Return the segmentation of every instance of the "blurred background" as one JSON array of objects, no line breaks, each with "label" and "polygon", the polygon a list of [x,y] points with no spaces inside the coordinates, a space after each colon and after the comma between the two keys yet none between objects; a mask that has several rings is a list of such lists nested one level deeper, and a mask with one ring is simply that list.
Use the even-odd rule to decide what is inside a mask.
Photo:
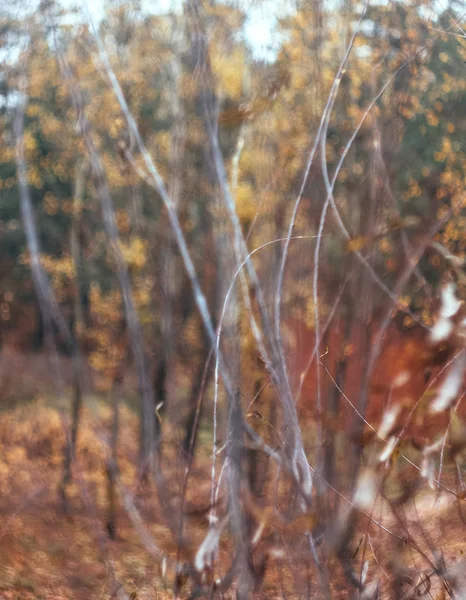
[{"label": "blurred background", "polygon": [[461,597],[465,489],[463,471],[466,425],[461,402],[464,382],[466,203],[466,39],[463,2],[401,1],[354,1],[154,2],[107,0],[91,5],[45,0],[38,3],[10,0],[0,10],[0,329],[0,598],[370,598]]}]

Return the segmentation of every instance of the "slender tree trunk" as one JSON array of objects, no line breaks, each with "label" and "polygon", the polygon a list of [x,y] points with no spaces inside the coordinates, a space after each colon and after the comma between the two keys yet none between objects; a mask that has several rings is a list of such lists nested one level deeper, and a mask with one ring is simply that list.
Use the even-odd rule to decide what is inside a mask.
[{"label": "slender tree trunk", "polygon": [[[246,448],[249,487],[254,498],[259,498],[262,494],[264,489],[264,485],[267,479],[270,462],[267,458],[267,456],[261,449],[253,448]],[[262,415],[262,410],[260,402],[260,398],[263,392],[261,379],[257,378],[254,383],[253,390],[253,395],[254,403],[252,408],[253,412],[259,405],[259,410]],[[276,403],[273,401],[268,402],[270,410],[266,418],[267,422],[266,428],[274,430],[276,423]],[[263,436],[266,440],[268,436],[264,435]],[[280,443],[276,440],[277,445]]]},{"label": "slender tree trunk", "polygon": [[117,454],[119,430],[119,407],[121,395],[122,381],[122,376],[119,372],[114,380],[112,388],[113,410],[113,416],[110,440],[110,464],[107,465],[107,484],[108,506],[107,520],[106,527],[111,539],[115,540],[117,536],[117,502],[116,479],[118,472],[118,461]]},{"label": "slender tree trunk", "polygon": [[[196,367],[190,396],[188,417],[186,423],[183,444],[184,453],[188,461],[192,459],[196,448],[199,418],[202,405],[200,396],[211,377],[212,369],[207,363],[212,358],[212,348],[206,329],[201,326],[200,337],[201,344],[199,362]],[[212,217],[209,206],[201,206],[200,223],[200,230],[197,237],[202,240],[202,248],[203,256],[208,257],[213,253],[218,257],[219,243],[216,234],[216,227],[217,223]],[[200,277],[204,289],[209,291],[209,299],[214,312],[214,320],[218,322],[218,315],[221,310],[221,303],[218,278],[220,272],[218,263],[214,276],[205,268]],[[211,168],[207,152],[205,152],[205,169],[211,174]],[[211,206],[215,199],[211,196],[207,201]],[[217,275],[217,281],[212,280]]]},{"label": "slender tree trunk", "polygon": [[289,380],[287,367],[279,336],[273,327],[256,271],[248,253],[227,174],[218,137],[218,124],[216,118],[218,105],[214,90],[214,78],[210,65],[205,24],[201,0],[196,0],[191,5],[194,28],[193,37],[194,55],[200,66],[202,85],[205,122],[208,136],[213,169],[231,227],[235,260],[238,267],[243,261],[260,314],[264,335],[260,331],[251,304],[248,285],[245,278],[241,277],[244,302],[256,343],[264,361],[268,368],[282,408],[285,442],[283,446],[286,457],[287,465],[301,496],[306,498],[300,504],[302,508],[309,502],[312,489],[312,478],[304,447],[301,431]]},{"label": "slender tree trunk", "polygon": [[83,200],[85,189],[85,182],[89,169],[86,161],[78,169],[73,206],[73,215],[70,239],[71,254],[75,273],[75,298],[74,305],[73,334],[75,342],[75,350],[72,357],[73,363],[74,386],[71,420],[71,432],[66,444],[62,488],[62,495],[63,505],[66,506],[66,490],[72,479],[72,465],[75,459],[83,397],[83,384],[81,341],[84,330],[84,320],[80,284],[83,272],[83,263],[79,239],[81,209],[80,204]]},{"label": "slender tree trunk", "polygon": [[[198,31],[193,37],[193,55],[201,64],[200,91],[200,101],[204,107],[204,120],[206,132],[207,175],[213,188],[220,196],[214,199],[217,217],[213,225],[214,244],[216,248],[217,262],[217,315],[223,315],[222,354],[228,367],[230,383],[227,396],[226,451],[227,460],[226,483],[228,495],[228,510],[231,531],[235,544],[235,572],[237,583],[237,595],[240,600],[247,600],[253,585],[253,575],[250,562],[249,535],[246,516],[242,500],[242,486],[247,485],[247,471],[245,467],[245,436],[244,417],[241,406],[240,381],[241,350],[240,307],[237,285],[232,288],[226,309],[223,314],[224,304],[239,258],[236,251],[235,233],[230,222],[218,184],[218,175],[216,167],[217,158],[210,130],[217,127],[213,121],[216,101],[212,77],[210,70],[204,36]],[[199,5],[197,2],[193,7],[196,18],[200,18]]]},{"label": "slender tree trunk", "polygon": [[113,202],[109,191],[105,172],[91,132],[91,127],[85,115],[85,105],[79,85],[74,80],[69,67],[63,55],[59,52],[59,61],[62,72],[69,86],[71,97],[77,114],[79,128],[87,150],[102,211],[104,226],[116,263],[117,276],[122,296],[126,323],[130,337],[132,352],[136,367],[141,401],[140,408],[140,477],[146,480],[154,465],[154,454],[159,435],[159,424],[155,416],[154,395],[151,378],[149,377],[147,359],[141,327],[132,297],[130,276],[120,246],[119,235],[115,217]]},{"label": "slender tree trunk", "polygon": [[[246,465],[247,455],[245,448],[245,438],[244,417],[241,405],[240,380],[241,354],[240,307],[237,288],[230,296],[229,307],[226,311],[223,326],[224,346],[224,355],[230,369],[231,380],[234,386],[234,396],[228,398],[227,434],[227,442],[226,451],[228,463],[227,476],[228,502],[231,531],[235,539],[236,553],[237,596],[239,600],[247,599],[254,583],[253,573],[251,568],[248,523],[242,500],[242,486],[248,486],[248,469]],[[225,244],[224,229],[217,223],[216,230],[219,234],[217,239],[219,291],[219,302],[222,307],[230,282],[230,276],[234,273],[235,257],[232,244]]]},{"label": "slender tree trunk", "polygon": [[[360,349],[362,361],[362,367],[361,388],[357,406],[360,415],[365,416],[369,397],[369,390],[372,366],[371,366],[373,322],[375,317],[374,310],[375,293],[373,280],[365,266],[358,264],[360,287],[357,295],[363,301],[358,303],[357,319],[361,327],[361,342]],[[377,190],[377,182],[378,158],[374,153],[371,158],[369,188],[366,203],[363,196],[360,208],[360,218],[359,231],[367,239],[375,230],[380,210],[380,196]],[[361,435],[364,427],[364,423],[360,416],[355,414],[353,418],[352,432],[353,446],[352,463],[349,470],[350,476],[350,489],[354,488],[358,474],[362,450],[361,441]],[[375,249],[373,248],[369,257],[369,264],[373,267],[375,256]]]},{"label": "slender tree trunk", "polygon": [[[155,349],[155,355],[157,363],[154,375],[153,382],[156,406],[160,407],[160,411],[167,412],[168,404],[176,393],[172,375],[175,360],[177,327],[174,319],[177,296],[180,292],[180,272],[178,268],[178,257],[168,217],[165,214],[162,223],[163,230],[159,236],[158,244],[154,249],[154,263],[158,262],[161,273],[162,286],[161,303],[161,323],[158,342]],[[168,65],[169,75],[169,88],[171,101],[173,124],[173,130],[170,154],[170,165],[171,175],[168,189],[175,211],[179,208],[183,187],[183,180],[182,171],[186,133],[185,114],[180,91],[181,67],[178,57],[174,56]],[[175,30],[172,42],[175,47],[182,41],[174,23]]]},{"label": "slender tree trunk", "polygon": [[347,348],[350,342],[353,321],[350,313],[344,317],[343,332],[343,337],[340,346],[339,354],[337,357],[335,368],[335,383],[331,385],[331,389],[329,393],[329,401],[326,418],[328,424],[327,437],[324,454],[324,463],[323,476],[327,482],[333,486],[337,483],[339,475],[336,460],[340,438],[338,435],[339,428],[342,426],[339,422],[339,418],[341,395],[341,391],[344,387],[345,377],[348,365],[349,358],[347,354]]},{"label": "slender tree trunk", "polygon": [[207,336],[205,336],[205,350],[200,361],[199,366],[194,375],[194,383],[191,391],[189,412],[187,421],[185,427],[185,434],[183,440],[183,452],[188,461],[192,460],[196,451],[198,427],[194,428],[199,420],[198,414],[198,406],[200,399],[199,397],[205,387],[208,380],[208,373],[206,377],[203,376],[206,367],[210,373],[210,367],[205,363],[210,359],[210,355]]},{"label": "slender tree trunk", "polygon": [[[20,196],[20,208],[28,249],[30,254],[32,278],[42,318],[46,343],[55,377],[55,384],[61,397],[64,393],[58,352],[54,334],[55,327],[61,339],[66,343],[73,359],[75,382],[75,395],[73,400],[72,421],[72,429],[70,434],[65,428],[65,440],[63,477],[59,489],[63,511],[68,512],[68,502],[66,492],[66,488],[71,479],[72,474],[71,470],[74,457],[78,430],[79,413],[82,400],[81,375],[81,366],[78,348],[57,303],[53,289],[41,263],[40,257],[41,253],[28,182],[24,150],[24,114],[26,101],[22,101],[18,105],[15,118],[14,129],[16,141],[16,159]],[[27,86],[26,75],[22,75],[21,92],[26,98]]]}]

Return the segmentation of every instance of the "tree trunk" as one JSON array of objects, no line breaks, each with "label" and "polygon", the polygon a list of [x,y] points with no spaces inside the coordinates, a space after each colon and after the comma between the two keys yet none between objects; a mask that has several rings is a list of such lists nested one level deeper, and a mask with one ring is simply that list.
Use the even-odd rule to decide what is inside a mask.
[{"label": "tree trunk", "polygon": [[[75,382],[75,394],[73,402],[71,434],[65,430],[66,439],[64,453],[64,463],[63,476],[59,489],[63,509],[66,513],[69,507],[66,492],[66,488],[71,480],[72,473],[71,468],[74,457],[78,431],[79,416],[82,400],[81,375],[81,363],[77,345],[59,308],[53,289],[40,261],[40,247],[30,194],[27,176],[27,171],[24,153],[24,121],[25,101],[19,103],[17,108],[14,129],[16,140],[16,159],[20,196],[20,202],[21,216],[28,248],[31,259],[31,269],[33,282],[42,318],[46,343],[49,349],[49,355],[55,374],[55,382],[60,396],[64,393],[60,371],[59,358],[54,333],[54,327],[66,345],[73,358]],[[21,91],[26,98],[26,77],[23,73]]]},{"label": "tree trunk", "polygon": [[80,87],[73,79],[70,69],[63,56],[59,54],[60,67],[69,86],[71,96],[78,118],[80,132],[86,147],[102,211],[104,226],[116,263],[117,276],[122,296],[126,323],[130,337],[133,358],[136,366],[139,391],[141,400],[140,409],[140,456],[139,463],[140,475],[141,479],[147,479],[154,466],[154,453],[159,434],[159,425],[155,416],[154,395],[152,384],[148,371],[147,359],[142,331],[132,297],[130,276],[121,250],[113,203],[108,187],[106,176],[99,154],[92,135],[90,125],[85,115],[85,105]]},{"label": "tree trunk", "polygon": [[110,459],[107,468],[107,484],[108,506],[107,520],[106,527],[111,539],[115,540],[117,536],[117,503],[116,480],[118,472],[118,464],[117,453],[119,430],[119,405],[121,396],[122,378],[122,374],[117,374],[113,383],[112,389],[113,409],[113,416],[110,440]]}]

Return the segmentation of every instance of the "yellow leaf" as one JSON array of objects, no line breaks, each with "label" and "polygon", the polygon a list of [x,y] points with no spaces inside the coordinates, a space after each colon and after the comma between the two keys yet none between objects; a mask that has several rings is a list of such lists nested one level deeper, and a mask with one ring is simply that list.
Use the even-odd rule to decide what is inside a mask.
[{"label": "yellow leaf", "polygon": [[347,246],[347,252],[359,252],[370,243],[371,239],[369,236],[358,236],[348,241]]}]

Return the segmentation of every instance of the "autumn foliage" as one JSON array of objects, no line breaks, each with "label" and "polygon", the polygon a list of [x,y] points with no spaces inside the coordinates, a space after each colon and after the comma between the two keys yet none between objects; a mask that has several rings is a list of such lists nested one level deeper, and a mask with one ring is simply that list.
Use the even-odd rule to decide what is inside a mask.
[{"label": "autumn foliage", "polygon": [[[460,3],[293,2],[286,6],[193,0],[170,8],[151,8],[136,0],[106,2],[102,15],[48,0],[32,7],[13,0],[0,16],[0,354],[0,560],[0,596],[7,598],[321,598],[460,598],[466,592],[460,565],[464,532],[466,414],[463,401],[466,364],[465,190],[466,172],[466,46]],[[258,32],[270,34],[270,48],[260,47]]]}]

